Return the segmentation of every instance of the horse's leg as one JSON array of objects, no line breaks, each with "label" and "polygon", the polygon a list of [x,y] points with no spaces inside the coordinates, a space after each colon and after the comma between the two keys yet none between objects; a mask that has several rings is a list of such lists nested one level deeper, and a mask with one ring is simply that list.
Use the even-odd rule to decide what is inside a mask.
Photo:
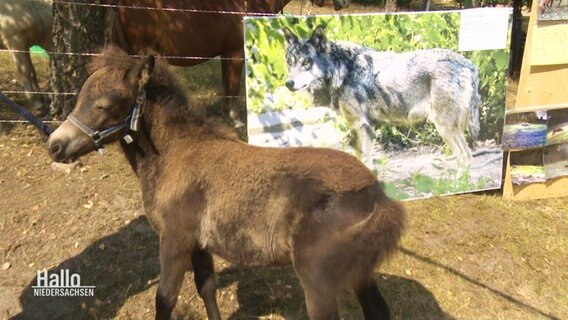
[{"label": "horse's leg", "polygon": [[[25,94],[28,99],[33,102],[35,108],[42,112],[47,111],[47,106],[43,103],[45,103],[43,95],[37,95],[40,91],[38,83],[35,69],[32,63],[28,49],[18,49],[12,52],[12,57],[16,67],[16,74],[18,80],[26,92]],[[15,47],[17,48],[23,47],[19,45]],[[10,46],[11,50],[15,48]]]},{"label": "horse's leg", "polygon": [[363,310],[364,315],[366,320],[385,320],[390,319],[390,312],[387,304],[385,300],[378,289],[377,285],[373,279],[369,277],[367,281],[356,288],[354,290],[358,300]]},{"label": "horse's leg", "polygon": [[176,236],[170,235],[160,240],[160,265],[161,267],[159,283],[156,295],[156,315],[155,319],[160,320],[169,320],[173,309],[177,301],[178,294],[183,281],[183,277],[190,264],[190,252],[181,247],[172,240]]},{"label": "horse's leg", "polygon": [[240,118],[239,111],[240,100],[238,99],[240,92],[241,79],[244,62],[244,53],[241,47],[240,49],[223,55],[222,66],[222,75],[226,98],[227,103],[229,107],[230,116],[234,123],[235,127],[239,128],[244,126],[244,122]]},{"label": "horse's leg", "polygon": [[195,282],[197,290],[205,305],[207,316],[209,320],[221,320],[216,298],[216,291],[217,285],[215,277],[213,258],[208,252],[201,250],[197,250],[192,253],[191,258],[195,276]]},{"label": "horse's leg", "polygon": [[39,91],[39,87],[37,84],[35,69],[34,69],[29,52],[21,50],[23,51],[16,51],[12,52],[13,60],[16,66],[16,72],[18,80],[23,86],[26,93],[27,99],[32,99],[34,95],[28,92]]}]

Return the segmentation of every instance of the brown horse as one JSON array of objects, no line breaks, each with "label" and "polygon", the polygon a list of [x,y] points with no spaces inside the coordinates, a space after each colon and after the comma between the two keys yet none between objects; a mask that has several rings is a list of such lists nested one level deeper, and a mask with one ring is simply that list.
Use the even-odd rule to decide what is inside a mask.
[{"label": "brown horse", "polygon": [[[168,63],[179,66],[191,66],[201,63],[217,56],[221,57],[223,85],[230,111],[230,115],[237,127],[242,126],[239,114],[237,98],[240,92],[241,75],[244,62],[243,17],[247,14],[275,14],[281,11],[290,0],[140,0],[136,1],[126,0],[108,0],[108,4],[123,6],[108,12],[108,42],[119,45],[132,55],[150,49],[163,55],[177,57],[194,57],[193,59],[179,58],[168,59]],[[336,9],[347,7],[351,0],[332,0]],[[158,8],[158,10],[143,10],[130,8],[136,6],[151,8]],[[311,0],[314,4],[323,5],[324,0]],[[179,11],[171,10],[161,9],[179,9]]]},{"label": "brown horse", "polygon": [[320,148],[264,148],[249,145],[239,140],[230,127],[210,122],[204,115],[203,108],[191,104],[166,68],[160,64],[154,66],[154,57],[133,59],[119,49],[110,47],[92,62],[90,76],[82,87],[74,110],[48,140],[49,154],[54,161],[68,162],[120,138],[123,151],[140,180],[145,211],[160,238],[160,253],[161,275],[156,296],[156,319],[168,319],[175,305],[185,271],[193,265],[197,290],[204,302],[209,319],[219,319],[212,254],[216,254],[230,262],[247,266],[258,266],[292,264],[304,290],[308,314],[311,319],[338,319],[336,295],[343,288],[354,289],[366,319],[389,319],[389,310],[372,277],[375,266],[396,250],[405,223],[405,215],[401,206],[387,197],[372,173],[354,157],[340,151]]}]

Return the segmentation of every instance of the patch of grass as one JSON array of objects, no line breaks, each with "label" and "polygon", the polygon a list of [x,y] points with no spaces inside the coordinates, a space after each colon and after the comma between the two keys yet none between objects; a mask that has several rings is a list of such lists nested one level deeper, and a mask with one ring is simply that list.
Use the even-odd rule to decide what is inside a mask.
[{"label": "patch of grass", "polygon": [[[523,202],[504,200],[498,195],[460,195],[404,203],[409,215],[409,225],[401,245],[402,250],[381,271],[403,279],[400,287],[392,286],[386,281],[385,295],[393,308],[396,319],[441,319],[447,317],[458,319],[566,319],[568,315],[568,257],[568,198],[553,199]],[[423,290],[413,290],[411,284],[423,285]],[[435,310],[437,305],[443,310],[442,314]]]},{"label": "patch of grass", "polygon": [[[487,184],[486,180],[481,178],[477,181],[472,181],[469,171],[459,172],[454,169],[450,169],[446,174],[440,177],[431,177],[418,172],[413,172],[409,178],[403,180],[398,183],[384,183],[385,194],[394,199],[402,200],[419,197],[443,195],[464,192],[472,190],[483,190]],[[403,190],[413,190],[413,192],[406,192]]]},{"label": "patch of grass", "polygon": [[[393,319],[568,319],[568,197],[524,202],[505,200],[499,195],[467,195],[435,198],[404,203],[408,216],[408,226],[402,240],[400,251],[376,271],[375,278],[392,311]],[[97,285],[96,301],[91,301],[85,310],[73,299],[61,300],[61,311],[70,310],[69,317],[78,318],[92,316],[97,319],[139,319],[152,317],[155,282],[159,268],[157,257],[157,238],[145,223],[137,220],[137,214],[141,214],[138,184],[116,146],[109,148],[103,158],[94,154],[84,159],[85,169],[65,174],[52,172],[45,154],[45,147],[31,128],[20,126],[9,135],[0,134],[0,159],[4,169],[0,173],[0,198],[4,206],[0,219],[2,260],[11,262],[11,268],[0,274],[0,281],[15,291],[6,298],[17,302],[34,282],[35,269],[46,267],[54,269],[65,266],[78,270],[86,283]],[[306,315],[301,287],[290,267],[249,270],[234,268],[220,259],[216,259],[221,287],[218,296],[223,318],[240,319],[262,318],[281,319],[305,319]],[[193,284],[193,275],[188,273],[175,311],[177,318],[205,318],[205,310]],[[362,319],[362,314],[354,296],[346,292],[339,297],[342,319]],[[48,310],[45,304],[32,297],[24,301],[23,307],[30,312],[40,312]],[[94,206],[87,210],[83,205],[92,199]],[[16,313],[11,308],[8,318]],[[101,173],[109,176],[101,180]]]}]

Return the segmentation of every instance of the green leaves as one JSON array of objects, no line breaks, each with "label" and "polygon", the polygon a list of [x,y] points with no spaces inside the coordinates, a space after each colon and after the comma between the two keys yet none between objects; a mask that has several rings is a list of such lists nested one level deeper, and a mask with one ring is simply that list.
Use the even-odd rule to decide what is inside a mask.
[{"label": "green leaves", "polygon": [[[336,41],[349,41],[373,48],[379,51],[391,50],[398,52],[413,50],[436,48],[446,48],[457,51],[460,22],[460,14],[456,12],[426,13],[386,15],[287,17],[247,19],[245,23],[247,68],[246,80],[247,86],[247,103],[249,110],[258,113],[269,109],[278,110],[293,108],[305,108],[311,106],[311,100],[304,95],[297,101],[292,101],[299,97],[292,97],[290,92],[283,90],[287,75],[285,58],[286,44],[281,30],[286,27],[301,38],[309,38],[317,25],[324,25],[327,38]],[[503,123],[509,53],[508,50],[461,52],[480,69],[480,91],[482,98],[480,139],[498,139]],[[419,125],[411,129],[383,126],[379,129],[382,141],[394,145],[410,146],[429,144],[437,144],[441,142],[434,127],[430,125]]]},{"label": "green leaves", "polygon": [[[459,27],[459,13],[442,13],[440,14],[378,15],[353,16],[349,15],[341,16],[286,17],[246,19],[245,24],[246,41],[245,46],[247,69],[246,79],[248,95],[248,108],[254,112],[261,112],[267,109],[279,109],[287,107],[282,105],[275,105],[267,93],[273,93],[278,88],[283,86],[287,78],[285,59],[286,44],[281,30],[286,27],[303,39],[311,35],[316,26],[324,24],[327,37],[335,41],[349,41],[373,48],[379,51],[390,50],[400,52],[404,51],[440,47],[457,49],[457,34]],[[299,107],[307,107],[297,104],[293,104]]]}]

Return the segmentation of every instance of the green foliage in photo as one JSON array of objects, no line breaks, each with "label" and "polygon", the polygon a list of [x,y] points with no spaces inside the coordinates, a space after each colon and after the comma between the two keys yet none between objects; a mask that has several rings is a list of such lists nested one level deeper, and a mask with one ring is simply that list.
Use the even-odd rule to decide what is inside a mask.
[{"label": "green foliage in photo", "polygon": [[[261,18],[245,19],[246,42],[245,46],[247,70],[246,74],[247,92],[247,106],[250,112],[260,113],[270,110],[279,110],[311,107],[311,98],[306,93],[283,90],[287,75],[285,59],[286,46],[282,29],[287,28],[302,38],[309,38],[317,25],[324,25],[327,38],[333,41],[348,41],[366,46],[379,51],[391,51],[400,52],[414,50],[437,48],[446,48],[457,52],[459,39],[460,17],[459,12],[374,15],[361,15]],[[480,112],[481,131],[479,139],[499,139],[503,123],[506,88],[506,80],[509,55],[508,50],[487,50],[489,51],[460,52],[470,60],[480,69],[480,91],[483,103]],[[437,145],[444,144],[433,125],[425,124],[410,128],[383,125],[377,129],[381,144],[402,147],[422,145]]]},{"label": "green foliage in photo", "polygon": [[[472,190],[484,190],[486,186],[491,184],[491,180],[485,177],[473,178],[469,170],[460,170],[453,168],[448,168],[447,162],[452,160],[450,155],[450,157],[435,158],[432,165],[436,170],[438,174],[424,173],[419,171],[411,172],[410,176],[406,178],[382,183],[385,193],[390,197],[397,200],[402,200],[425,197],[426,196],[436,196],[468,192]],[[383,181],[388,176],[397,176],[398,172],[385,169],[389,161],[387,158],[375,159],[376,168],[372,171],[377,177],[379,181]]]}]

